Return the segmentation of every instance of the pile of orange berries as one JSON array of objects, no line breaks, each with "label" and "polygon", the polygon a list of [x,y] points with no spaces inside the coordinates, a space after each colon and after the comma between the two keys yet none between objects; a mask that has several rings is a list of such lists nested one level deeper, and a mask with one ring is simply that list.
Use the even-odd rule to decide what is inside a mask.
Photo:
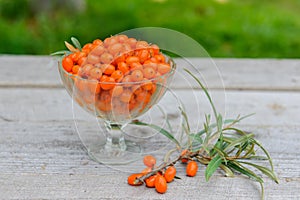
[{"label": "pile of orange berries", "polygon": [[[149,43],[145,41],[139,41],[134,38],[129,38],[125,35],[117,35],[109,37],[104,40],[96,39],[91,43],[85,44],[81,50],[75,48],[71,45],[66,45],[72,53],[63,57],[62,62],[63,69],[70,74],[72,74],[78,91],[81,91],[84,98],[85,103],[93,103],[97,102],[97,108],[104,112],[108,112],[113,109],[118,110],[111,106],[119,107],[120,112],[127,109],[132,110],[135,108],[143,109],[150,101],[151,97],[156,90],[156,82],[163,82],[163,76],[171,71],[172,67],[157,45]],[[112,101],[113,98],[117,98],[119,101]],[[110,102],[116,102],[114,105]]]},{"label": "pile of orange berries", "polygon": [[[146,186],[150,188],[154,188],[157,192],[162,194],[166,192],[168,187],[167,183],[169,183],[173,181],[176,176],[176,169],[174,165],[176,163],[173,163],[170,165],[160,168],[156,169],[156,161],[155,157],[154,157],[150,155],[145,155],[143,161],[146,167],[141,173],[132,174],[128,177],[127,181],[129,185],[136,186],[141,186],[144,182]],[[192,177],[196,175],[198,170],[198,166],[197,162],[192,160],[193,161],[188,161],[183,163],[188,163],[186,167],[186,175]]]}]

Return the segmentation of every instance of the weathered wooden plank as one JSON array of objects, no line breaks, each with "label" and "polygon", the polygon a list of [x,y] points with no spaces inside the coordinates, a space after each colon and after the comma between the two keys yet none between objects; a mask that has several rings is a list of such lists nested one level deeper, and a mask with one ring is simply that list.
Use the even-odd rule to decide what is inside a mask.
[{"label": "weathered wooden plank", "polygon": [[[156,193],[154,189],[150,189],[145,187],[134,187],[128,186],[126,182],[127,178],[127,174],[117,173],[107,176],[84,174],[67,175],[63,174],[50,174],[39,175],[28,173],[22,174],[3,174],[0,180],[1,188],[0,186],[1,198],[6,199],[85,199],[219,199],[223,200],[230,199],[260,199],[259,186],[247,179],[241,178],[212,178],[210,182],[206,183],[202,174],[194,178],[183,177],[183,180],[177,180],[169,184],[167,193],[163,195]],[[281,179],[281,184],[277,185],[269,181],[266,181],[266,199],[300,199],[299,188],[299,181],[291,180]]]},{"label": "weathered wooden plank", "polygon": [[[212,96],[219,111],[226,114],[228,118],[236,117],[238,114],[245,115],[252,113],[257,113],[252,117],[244,121],[244,123],[258,125],[256,126],[267,125],[299,125],[300,121],[295,119],[300,119],[300,93],[286,92],[268,92],[246,91],[227,91],[224,95],[224,91],[212,91]],[[72,101],[70,97],[64,89],[44,89],[38,88],[34,89],[30,88],[2,88],[0,91],[0,120],[9,121],[49,121],[70,120],[72,124],[73,117],[72,108]],[[210,113],[211,110],[207,100],[203,93],[199,90],[193,92],[184,90],[174,90],[177,96],[182,100],[191,119],[197,119],[197,121],[191,120],[193,123],[199,122],[199,119],[203,119],[205,113]],[[165,107],[166,112],[178,116],[178,111],[176,101],[172,95],[165,95],[161,102]],[[76,119],[83,120],[90,116],[84,112],[76,113]]]},{"label": "weathered wooden plank", "polygon": [[[190,65],[191,64],[197,68],[207,85],[211,88],[223,89],[223,83],[227,89],[276,90],[300,90],[300,60],[284,59],[280,60],[276,59],[220,59],[214,58],[212,63],[209,59],[189,58],[185,60],[181,59],[175,59],[178,69],[172,87],[177,88],[189,88],[190,83],[193,87],[196,83],[186,79],[186,75],[182,69],[186,67],[193,70]],[[46,56],[14,56],[2,55],[0,58],[1,67],[0,82],[0,87],[12,87],[16,86],[25,87],[61,87],[61,83],[59,79],[56,63],[53,58]],[[217,68],[215,68],[213,61],[217,65]]]}]

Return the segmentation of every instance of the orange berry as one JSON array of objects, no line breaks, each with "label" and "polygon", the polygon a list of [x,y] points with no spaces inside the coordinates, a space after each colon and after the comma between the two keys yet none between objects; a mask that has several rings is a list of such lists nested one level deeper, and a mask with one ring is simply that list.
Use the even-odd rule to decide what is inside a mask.
[{"label": "orange berry", "polygon": [[139,63],[140,62],[139,57],[135,56],[130,56],[126,58],[126,63],[130,65],[132,63]]},{"label": "orange berry", "polygon": [[102,76],[102,72],[101,69],[97,68],[94,68],[90,70],[90,77],[93,79],[100,80],[101,76]]},{"label": "orange berry", "polygon": [[111,77],[115,79],[117,81],[123,77],[123,72],[120,70],[115,70],[111,75]]},{"label": "orange berry", "polygon": [[149,68],[147,67],[154,68],[152,69],[156,71],[157,69],[157,63],[154,62],[150,60],[146,60],[148,61],[145,61],[143,65],[145,69],[146,68]]},{"label": "orange berry", "polygon": [[170,167],[166,169],[168,170],[165,171],[164,176],[166,180],[168,183],[173,181],[176,174],[176,168],[173,166]]},{"label": "orange berry", "polygon": [[112,89],[115,85],[115,81],[112,77],[102,76],[101,80],[100,78],[101,84],[101,88],[104,90],[108,90]]},{"label": "orange berry", "polygon": [[110,52],[113,56],[114,55],[121,53],[123,49],[123,45],[119,43],[114,43],[116,44],[112,44],[111,46],[108,47],[109,54]]},{"label": "orange berry", "polygon": [[97,45],[91,52],[91,54],[93,54],[99,56],[103,53],[105,52],[105,47],[101,45]]},{"label": "orange berry", "polygon": [[65,70],[65,71],[70,72],[72,71],[73,65],[73,61],[70,56],[65,56],[67,57],[64,57],[62,61],[62,65]]},{"label": "orange berry", "polygon": [[114,66],[110,64],[105,64],[107,65],[102,65],[101,68],[104,74],[111,75],[115,70],[115,66]]},{"label": "orange berry", "polygon": [[126,74],[129,70],[129,69],[128,65],[124,62],[120,62],[119,64],[118,62],[118,67],[117,67],[121,72],[122,70],[123,74]]},{"label": "orange berry", "polygon": [[154,176],[151,176],[145,180],[146,186],[150,188],[154,188],[155,186],[155,180],[157,175],[152,175]]},{"label": "orange berry", "polygon": [[157,177],[155,179],[155,188],[157,192],[162,194],[166,192],[167,190],[167,183],[165,178],[161,175],[157,175]]},{"label": "orange berry", "polygon": [[143,161],[144,165],[151,168],[154,167],[155,163],[156,165],[156,158],[151,155],[146,155],[145,157],[144,155]]},{"label": "orange berry", "polygon": [[131,46],[133,48],[137,47],[136,46],[137,40],[134,38],[128,38],[125,42]]},{"label": "orange berry", "polygon": [[121,43],[124,43],[128,38],[128,36],[123,34],[115,36],[117,40]]},{"label": "orange berry", "polygon": [[159,48],[156,44],[152,44],[151,47],[153,50],[154,55],[155,54],[159,54],[160,49]]},{"label": "orange berry", "polygon": [[105,52],[100,56],[100,61],[105,64],[110,64],[113,60],[113,55],[109,53]]},{"label": "orange berry", "polygon": [[91,64],[95,64],[100,62],[100,57],[94,54],[89,54],[87,57],[87,62]]},{"label": "orange berry", "polygon": [[77,74],[79,69],[79,65],[74,65],[72,68],[72,72],[73,74]]},{"label": "orange berry", "polygon": [[153,85],[153,83],[152,82],[147,80],[148,79],[144,79],[145,83],[142,84],[142,87],[143,89],[148,91],[152,89]]},{"label": "orange berry", "polygon": [[144,41],[137,41],[136,45],[136,49],[143,49],[148,47],[149,46],[148,42]]},{"label": "orange berry", "polygon": [[143,79],[143,74],[141,70],[134,70],[131,75],[132,81],[136,82],[144,80]]},{"label": "orange berry", "polygon": [[165,58],[163,54],[158,54],[154,56],[158,61],[158,62],[165,63]]},{"label": "orange berry", "polygon": [[133,174],[128,177],[127,181],[129,185],[135,186],[139,186],[143,184],[143,182],[141,181],[137,181],[138,177],[139,178],[144,174],[138,173],[140,174]]},{"label": "orange berry", "polygon": [[155,71],[153,68],[149,67],[148,67],[143,70],[143,74],[145,78],[150,79],[154,77],[155,77],[156,72]]},{"label": "orange berry", "polygon": [[130,64],[131,70],[143,70],[143,65],[139,63],[134,63],[136,62]]},{"label": "orange berry", "polygon": [[191,161],[187,164],[186,171],[187,176],[194,177],[197,173],[198,169],[198,165],[196,161]]},{"label": "orange berry", "polygon": [[99,39],[95,39],[93,42],[93,45],[99,45],[103,44],[103,41]]},{"label": "orange berry", "polygon": [[158,72],[162,74],[164,74],[168,73],[171,69],[170,65],[166,63],[159,63],[157,67]]}]

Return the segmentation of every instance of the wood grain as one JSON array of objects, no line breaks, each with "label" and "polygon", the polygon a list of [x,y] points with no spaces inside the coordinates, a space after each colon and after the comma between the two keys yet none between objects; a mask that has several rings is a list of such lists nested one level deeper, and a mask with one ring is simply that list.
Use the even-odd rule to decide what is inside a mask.
[{"label": "wood grain", "polygon": [[[115,167],[99,164],[90,159],[82,142],[83,137],[92,138],[96,131],[95,119],[75,106],[73,112],[71,98],[62,87],[55,65],[48,56],[13,56],[1,55],[0,60],[2,73],[0,75],[0,199],[203,199],[260,199],[260,190],[259,185],[244,177],[239,175],[235,178],[225,178],[223,173],[219,171],[213,176],[209,183],[205,182],[204,173],[205,167],[200,168],[197,177],[189,178],[185,176],[184,165],[178,164],[178,174],[182,179],[169,184],[169,191],[164,195],[159,195],[152,189],[141,187],[129,187],[126,182],[129,172],[137,172],[144,168],[141,160],[127,166]],[[299,60],[284,60],[268,59],[264,60],[242,59],[214,59],[222,75],[227,90],[223,90],[222,82],[214,69],[206,66],[214,66],[209,59],[191,59],[187,61],[177,59],[179,71],[176,76],[171,89],[181,100],[185,106],[194,129],[201,127],[204,113],[210,113],[211,109],[202,92],[198,89],[194,90],[195,83],[187,81],[182,75],[182,67],[192,63],[199,67],[201,74],[209,87],[212,96],[219,110],[228,118],[232,118],[239,114],[244,115],[255,112],[254,116],[244,120],[239,126],[245,130],[254,132],[257,138],[269,151],[273,159],[275,169],[280,181],[279,185],[265,178],[266,199],[300,199],[300,144],[300,103],[300,72]],[[178,104],[174,101],[174,97],[168,93],[162,100],[160,104],[171,119],[177,129],[179,116],[177,109]],[[151,113],[152,123],[161,123],[165,119],[158,113]],[[165,151],[158,148],[155,155],[161,160]],[[80,135],[76,132],[74,122],[80,127]],[[171,148],[172,144],[167,143],[165,148]]]}]

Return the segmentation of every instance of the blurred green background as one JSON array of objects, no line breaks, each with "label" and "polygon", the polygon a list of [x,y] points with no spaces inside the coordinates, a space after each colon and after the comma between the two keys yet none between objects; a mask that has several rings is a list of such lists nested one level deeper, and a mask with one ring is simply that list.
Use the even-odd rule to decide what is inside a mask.
[{"label": "blurred green background", "polygon": [[196,40],[214,57],[242,57],[261,58],[265,57],[282,58],[300,58],[300,0],[294,0],[175,0],[56,0],[0,0],[0,54],[49,54],[55,51],[64,49],[63,41],[69,41],[71,36],[75,36],[83,43],[89,42],[96,38],[103,38],[132,28],[154,26],[173,29],[186,34]]}]

